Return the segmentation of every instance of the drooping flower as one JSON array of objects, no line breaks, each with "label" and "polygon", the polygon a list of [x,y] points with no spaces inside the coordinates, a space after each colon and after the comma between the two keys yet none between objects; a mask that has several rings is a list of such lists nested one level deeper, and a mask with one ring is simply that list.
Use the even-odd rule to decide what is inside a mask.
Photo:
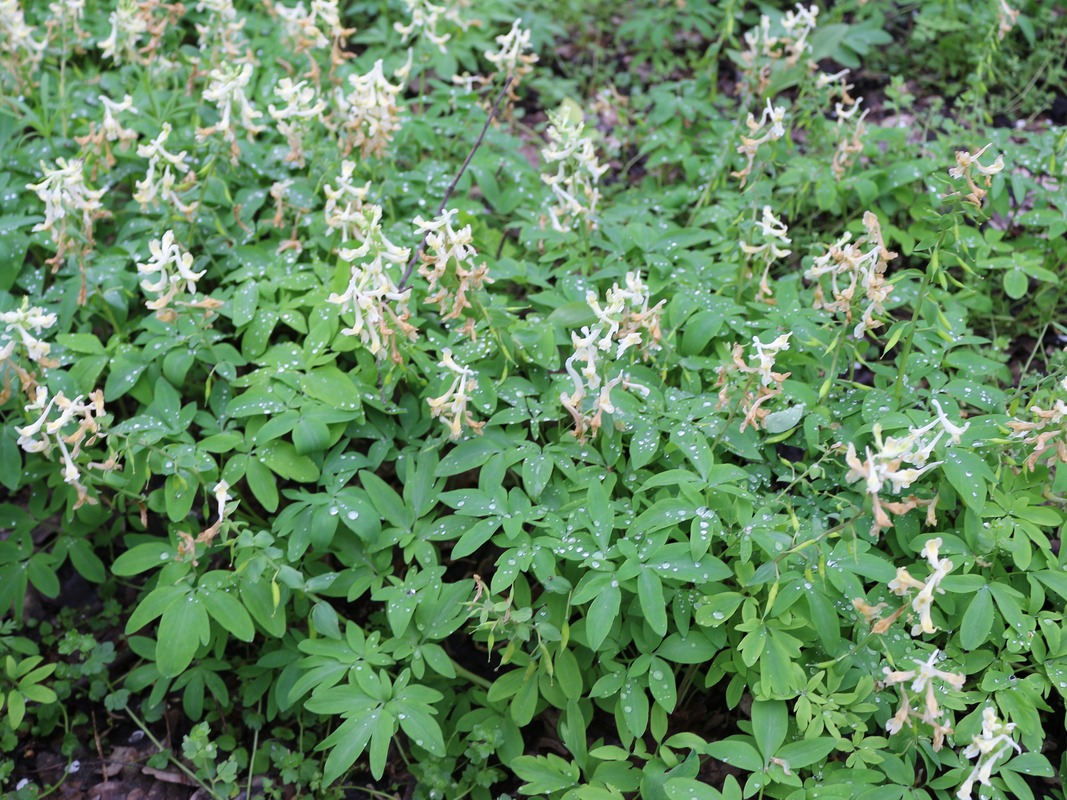
[{"label": "drooping flower", "polygon": [[594,217],[600,196],[597,184],[600,178],[607,170],[609,165],[599,165],[591,138],[582,136],[584,122],[566,113],[550,115],[551,124],[548,130],[549,143],[541,152],[548,166],[555,165],[555,173],[542,173],[541,178],[551,191],[554,202],[547,210],[548,220],[554,230],[562,232],[570,231],[576,222],[581,221],[591,227],[595,227]]},{"label": "drooping flower", "polygon": [[403,88],[402,84],[393,84],[386,79],[383,68],[383,61],[378,59],[369,73],[362,75],[351,75],[348,79],[352,89],[346,96],[339,88],[334,96],[340,118],[340,144],[343,156],[347,156],[354,149],[358,147],[363,158],[384,156],[396,130],[400,128],[398,97]]},{"label": "drooping flower", "polygon": [[438,365],[445,368],[452,376],[452,382],[447,391],[439,397],[428,399],[432,418],[439,418],[445,425],[449,432],[449,439],[454,440],[459,438],[465,426],[476,433],[481,433],[484,423],[474,419],[468,409],[471,394],[477,387],[473,370],[457,363],[454,359],[450,348],[445,348],[442,352],[442,359]]},{"label": "drooping flower", "polygon": [[171,304],[183,289],[192,296],[197,290],[197,283],[207,270],[193,272],[194,259],[192,254],[184,250],[176,243],[174,232],[169,229],[160,240],[151,240],[149,244],[150,256],[148,262],[137,264],[138,272],[143,278],[141,286],[144,291],[156,295],[155,299],[146,302],[146,308],[156,311],[156,316],[165,321],[171,321],[176,318],[176,313]]},{"label": "drooping flower", "polygon": [[330,295],[328,301],[352,312],[354,319],[352,326],[341,330],[343,334],[359,337],[373,355],[380,357],[387,349],[397,364],[401,360],[396,341],[398,334],[413,340],[417,331],[409,321],[411,313],[408,307],[410,288],[399,290],[395,273],[402,268],[409,258],[409,250],[395,245],[386,238],[381,228],[382,207],[368,203],[360,212],[355,238],[363,243],[357,248],[342,248],[339,252],[340,258],[352,264],[349,284],[343,293]]}]

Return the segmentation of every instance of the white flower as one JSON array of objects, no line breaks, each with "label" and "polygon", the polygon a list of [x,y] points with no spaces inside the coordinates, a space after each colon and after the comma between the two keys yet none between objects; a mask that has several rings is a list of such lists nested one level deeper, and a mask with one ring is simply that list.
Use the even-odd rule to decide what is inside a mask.
[{"label": "white flower", "polygon": [[485,51],[485,58],[506,74],[521,77],[530,72],[532,66],[538,59],[537,55],[525,52],[531,49],[530,37],[532,32],[521,28],[522,19],[516,19],[508,33],[494,38],[500,46],[499,52]]},{"label": "white flower", "polygon": [[584,122],[573,119],[566,114],[550,115],[552,122],[548,130],[549,143],[541,152],[548,165],[556,164],[556,173],[542,173],[541,178],[551,191],[556,203],[547,210],[549,220],[554,230],[564,232],[571,230],[574,223],[581,219],[591,220],[596,210],[600,195],[597,185],[599,178],[608,170],[608,165],[599,165],[591,138],[581,136],[584,129]]},{"label": "white flower", "polygon": [[990,787],[992,768],[999,759],[1013,750],[1021,753],[1021,747],[1010,737],[1016,723],[1004,723],[998,720],[995,710],[988,706],[983,709],[983,725],[981,733],[973,737],[972,743],[963,750],[963,756],[969,759],[977,757],[977,761],[971,772],[961,785],[957,793],[958,800],[971,800],[973,783],[977,782]]},{"label": "white flower", "polygon": [[245,91],[250,85],[253,73],[252,63],[244,63],[239,70],[230,67],[213,69],[210,74],[211,81],[208,87],[203,93],[203,99],[216,105],[220,114],[220,120],[214,125],[197,130],[196,135],[197,141],[204,141],[208,135],[221,132],[225,141],[231,144],[231,161],[236,164],[239,151],[236,141],[236,134],[238,127],[244,130],[250,140],[257,133],[265,128],[254,123],[263,114],[254,108],[248,98]]},{"label": "white flower", "polygon": [[167,309],[184,284],[185,291],[193,295],[197,289],[197,281],[205,274],[205,270],[196,273],[192,269],[194,259],[191,253],[184,251],[175,241],[174,231],[168,230],[160,240],[153,240],[149,242],[150,257],[147,262],[138,264],[138,273],[144,278],[140,284],[144,291],[159,295],[155,299],[146,302],[146,308],[160,312]]},{"label": "white flower", "polygon": [[[46,329],[55,325],[57,318],[55,314],[46,312],[43,308],[29,306],[26,298],[18,310],[0,313],[0,322],[7,326],[6,331],[0,339],[0,361],[6,360],[13,353],[15,344],[20,343],[25,349],[28,357],[33,361],[39,362],[48,356],[52,346],[38,337]],[[9,344],[3,344],[5,338]]]},{"label": "white flower", "polygon": [[392,84],[386,79],[383,69],[383,61],[378,59],[369,73],[362,75],[350,75],[348,79],[353,91],[346,95],[338,88],[335,93],[335,100],[341,120],[340,128],[342,136],[340,142],[345,156],[357,146],[364,159],[370,156],[382,157],[395,131],[400,128],[398,98],[403,86],[399,84]]}]

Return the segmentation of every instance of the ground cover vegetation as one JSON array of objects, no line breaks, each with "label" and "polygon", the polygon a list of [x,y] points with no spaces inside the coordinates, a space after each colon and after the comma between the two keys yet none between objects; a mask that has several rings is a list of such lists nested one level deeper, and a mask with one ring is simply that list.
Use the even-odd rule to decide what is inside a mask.
[{"label": "ground cover vegetation", "polygon": [[1062,289],[1067,246],[1066,14],[1060,4],[1018,0],[842,1],[829,7],[722,0],[636,3],[274,0],[0,0],[0,780],[5,798],[130,796],[145,775],[189,796],[731,800],[742,798],[1064,798],[1067,558],[1061,545],[1067,493],[1067,365]]}]

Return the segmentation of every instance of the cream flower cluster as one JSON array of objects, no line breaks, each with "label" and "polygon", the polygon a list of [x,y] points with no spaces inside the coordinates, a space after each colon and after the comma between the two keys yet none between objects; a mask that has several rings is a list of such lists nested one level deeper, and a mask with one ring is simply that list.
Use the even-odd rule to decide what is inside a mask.
[{"label": "cream flower cluster", "polygon": [[922,633],[932,634],[938,630],[932,621],[931,614],[935,594],[945,592],[940,587],[941,582],[953,568],[953,562],[947,558],[939,558],[939,550],[942,544],[942,538],[935,538],[927,541],[922,551],[931,568],[931,572],[925,581],[920,581],[912,577],[905,567],[898,567],[895,578],[888,583],[888,587],[897,597],[904,597],[914,590],[918,590],[911,602],[911,607],[919,616],[920,622],[912,627],[911,636],[917,636]]},{"label": "cream flower cluster", "polygon": [[850,93],[854,86],[846,81],[850,70],[844,69],[834,74],[820,73],[815,86],[820,89],[828,88],[830,100],[834,102],[838,143],[831,162],[831,167],[838,180],[842,178],[856,154],[861,153],[863,148],[863,138],[866,133],[865,121],[870,109],[859,111],[864,98],[854,98]]},{"label": "cream flower cluster", "polygon": [[[921,428],[911,428],[904,437],[886,437],[883,441],[881,425],[876,424],[873,428],[875,447],[874,453],[869,446],[865,448],[865,458],[861,460],[853,443],[847,445],[846,459],[849,469],[845,477],[848,482],[864,481],[866,491],[872,498],[874,514],[873,535],[892,525],[879,493],[888,485],[897,494],[908,488],[923,475],[943,463],[929,461],[934,449],[947,432],[950,444],[958,444],[971,423],[958,425],[950,421],[939,403],[935,398],[932,402],[936,411],[936,418]],[[932,439],[922,439],[936,427],[941,428]],[[899,514],[902,509],[889,506],[889,510]]]},{"label": "cream flower cluster", "polygon": [[91,190],[85,183],[82,160],[57,158],[55,166],[49,169],[42,161],[43,180],[36,184],[28,184],[26,188],[34,191],[45,204],[45,220],[35,225],[33,231],[50,231],[57,248],[57,254],[54,260],[57,265],[65,250],[68,240],[67,217],[80,215],[83,235],[91,245],[93,238],[92,232],[94,219],[107,215],[100,201],[106,190]]},{"label": "cream flower cluster", "polygon": [[25,17],[18,0],[0,0],[0,52],[4,56],[0,62],[9,73],[17,74],[40,63],[46,45],[46,41],[34,39],[34,29],[26,23]]},{"label": "cream flower cluster", "polygon": [[551,190],[554,202],[547,211],[548,219],[553,229],[562,232],[570,231],[576,222],[583,220],[591,227],[595,227],[593,219],[600,196],[597,184],[600,178],[607,170],[609,165],[599,165],[591,138],[582,136],[585,123],[566,114],[558,114],[551,117],[552,123],[548,130],[549,144],[541,151],[547,166],[556,165],[555,173],[543,173],[540,178]]},{"label": "cream flower cluster", "polygon": [[336,41],[351,32],[342,26],[337,0],[311,0],[309,8],[301,1],[291,8],[280,4],[274,7],[277,14],[282,19],[284,32],[294,43],[297,52],[302,52],[312,49],[325,49],[331,45],[331,41]]},{"label": "cream flower cluster", "polygon": [[[1020,440],[1032,449],[1026,460],[1027,467],[1033,470],[1042,459],[1051,467],[1055,462],[1067,463],[1067,404],[1063,397],[1057,397],[1046,410],[1035,404],[1028,407],[1032,417],[1031,421],[1016,419],[1009,421],[1008,425],[1012,430],[1012,438]],[[1067,393],[1067,377],[1058,384],[1059,391]]]},{"label": "cream flower cluster", "polygon": [[80,23],[84,16],[86,0],[54,0],[48,4],[52,19],[49,25],[54,25],[63,31],[69,27],[76,38],[81,39],[88,34],[80,27]]},{"label": "cream flower cluster", "polygon": [[104,95],[100,95],[99,100],[104,110],[103,119],[98,129],[95,122],[91,122],[89,133],[81,137],[74,137],[81,147],[89,147],[95,152],[103,156],[108,167],[114,166],[115,159],[112,153],[112,144],[116,142],[123,151],[139,137],[135,130],[122,126],[117,114],[124,113],[138,114],[137,109],[133,108],[133,98],[127,93],[119,103]]},{"label": "cream flower cluster", "polygon": [[113,60],[117,66],[126,61],[137,63],[141,60],[138,50],[142,37],[148,30],[148,23],[135,0],[118,0],[118,4],[108,17],[111,28],[109,36],[97,45],[103,50],[103,58]]},{"label": "cream flower cluster", "polygon": [[386,238],[381,228],[382,210],[380,206],[368,204],[361,209],[357,237],[363,244],[357,248],[342,248],[339,253],[341,259],[352,264],[349,284],[343,294],[332,293],[327,301],[352,311],[354,318],[352,326],[341,331],[345,335],[358,336],[372,354],[380,359],[387,348],[395,362],[400,362],[400,356],[396,346],[396,338],[399,333],[412,340],[416,336],[416,328],[408,322],[411,315],[407,306],[411,289],[400,290],[392,272],[402,267],[408,261],[410,250],[395,245]]},{"label": "cream flower cluster", "polygon": [[[87,503],[95,503],[88,495],[82,480],[81,471],[75,462],[84,446],[90,446],[101,436],[99,419],[104,413],[103,393],[99,390],[92,393],[86,402],[82,395],[70,400],[61,392],[49,399],[47,387],[38,386],[35,401],[26,406],[26,411],[38,414],[36,421],[26,426],[15,429],[19,435],[17,443],[26,452],[48,454],[54,447],[59,449],[64,465],[62,472],[64,481],[75,488],[78,498],[75,508]],[[74,425],[78,426],[72,432],[63,433]],[[59,413],[52,418],[53,408]],[[112,466],[90,464],[89,466]]]},{"label": "cream flower cluster", "polygon": [[[169,152],[165,146],[172,131],[170,123],[164,121],[159,135],[148,143],[138,146],[137,153],[139,157],[149,159],[145,177],[136,182],[133,198],[145,209],[150,205],[155,206],[161,200],[171,205],[187,217],[191,217],[198,206],[198,202],[184,203],[178,191],[187,191],[195,182],[195,174],[188,163],[188,153],[184,150],[176,154]],[[180,184],[176,176],[175,170],[183,172]]]},{"label": "cream flower cluster", "polygon": [[485,422],[476,421],[471,415],[467,407],[470,400],[470,393],[477,389],[477,384],[473,370],[457,363],[454,359],[451,349],[445,348],[442,352],[442,359],[437,366],[445,368],[452,377],[452,381],[447,391],[439,397],[427,399],[432,418],[439,418],[449,431],[449,439],[454,440],[459,438],[465,426],[475,433],[481,433]]},{"label": "cream flower cluster", "polygon": [[766,15],[761,15],[758,27],[746,32],[743,36],[747,48],[741,55],[745,73],[753,84],[754,93],[760,97],[764,94],[770,82],[772,67],[775,62],[782,61],[789,66],[794,66],[813,49],[808,39],[816,26],[819,9],[813,5],[807,8],[798,3],[795,11],[789,10],[781,20],[782,35],[771,35],[771,19]]},{"label": "cream flower cluster", "polygon": [[[948,170],[950,177],[957,179],[962,178],[966,180],[968,192],[964,197],[965,201],[980,208],[992,181],[992,176],[1002,171],[1004,167],[1004,160],[1003,155],[999,155],[989,166],[983,166],[978,159],[991,147],[990,143],[972,153],[961,151],[956,151],[956,166]],[[984,188],[978,186],[972,173],[972,169],[982,177]]]},{"label": "cream flower cluster", "polygon": [[239,16],[232,0],[202,0],[195,5],[198,12],[209,12],[208,22],[194,24],[199,36],[198,47],[201,53],[211,53],[214,64],[223,60],[229,61],[246,60],[248,56],[241,47],[247,43],[242,32],[247,19]]},{"label": "cream flower cluster", "polygon": [[353,161],[344,160],[341,166],[341,174],[337,179],[335,188],[329,184],[324,185],[323,191],[326,196],[324,214],[328,232],[341,231],[341,242],[346,242],[358,234],[364,227],[363,207],[370,190],[370,181],[361,186],[352,183],[356,165]]},{"label": "cream flower cluster", "polygon": [[988,705],[982,712],[983,725],[981,733],[973,737],[971,743],[963,751],[963,756],[969,759],[978,758],[971,772],[958,789],[956,797],[960,800],[971,800],[974,782],[986,786],[991,786],[992,769],[1000,758],[1014,751],[1021,752],[1021,747],[1013,740],[1011,735],[1015,728],[1015,723],[1006,723],[999,720],[994,709]]},{"label": "cream flower cluster", "polygon": [[790,255],[792,251],[782,246],[791,244],[791,240],[788,236],[788,226],[774,215],[770,205],[765,205],[762,210],[761,219],[755,223],[763,244],[750,244],[744,241],[739,242],[740,248],[746,257],[762,256],[764,267],[759,283],[759,298],[770,298],[772,293],[768,283],[771,266],[777,261]]},{"label": "cream flower cluster", "polygon": [[321,121],[327,103],[318,97],[315,88],[302,81],[294,84],[290,78],[281,78],[274,89],[274,94],[287,104],[279,109],[272,104],[268,105],[268,113],[275,122],[279,133],[286,138],[290,152],[284,159],[302,168],[305,164],[305,156],[303,148],[303,140],[312,121],[317,119]]},{"label": "cream flower cluster", "polygon": [[438,32],[438,26],[446,21],[465,31],[471,26],[471,22],[463,19],[462,13],[470,4],[469,0],[452,0],[441,3],[435,3],[430,0],[403,0],[411,19],[406,25],[400,22],[394,23],[394,29],[401,34],[403,43],[407,43],[410,38],[417,33],[422,35],[443,53],[447,51],[445,45],[451,38],[451,34]]},{"label": "cream flower cluster", "polygon": [[158,317],[166,321],[172,321],[177,316],[171,305],[183,287],[188,294],[196,294],[198,280],[204,275],[206,271],[194,272],[192,268],[194,260],[192,254],[184,250],[176,243],[173,231],[167,231],[161,239],[149,241],[150,257],[148,261],[137,265],[138,273],[142,278],[141,286],[144,291],[156,295],[155,299],[146,302],[146,307],[157,312]]},{"label": "cream flower cluster", "polygon": [[[935,680],[958,691],[963,687],[965,680],[964,675],[941,670],[936,667],[940,657],[940,651],[934,650],[926,660],[914,659],[915,669],[895,671],[887,667],[883,668],[885,685],[901,684],[911,681],[910,690],[917,694],[922,693],[924,697],[924,708],[919,718],[921,722],[932,726],[934,731],[933,746],[934,751],[940,750],[944,743],[945,736],[952,733],[952,729],[943,719],[943,713],[938,703]],[[906,690],[901,686],[902,702],[897,712],[886,724],[886,730],[891,735],[898,733],[915,713],[911,707],[911,700]]]},{"label": "cream flower cluster", "polygon": [[746,158],[746,164],[743,169],[731,173],[732,177],[740,178],[740,188],[744,187],[753,168],[755,159],[761,146],[771,141],[777,141],[785,135],[784,121],[785,113],[785,107],[773,106],[769,98],[758,122],[751,112],[746,119],[747,136],[742,135],[740,144],[735,150]]},{"label": "cream flower cluster", "polygon": [[461,317],[465,308],[471,307],[470,294],[493,282],[489,276],[486,264],[476,265],[477,252],[472,244],[473,238],[470,224],[455,229],[451,222],[459,212],[455,209],[449,209],[430,222],[419,216],[415,217],[416,233],[425,234],[428,252],[422,254],[423,261],[418,271],[428,282],[426,303],[437,304],[443,320],[455,320]]},{"label": "cream flower cluster", "polygon": [[754,376],[756,380],[754,389],[752,377],[744,378],[740,394],[741,407],[745,415],[739,428],[742,432],[750,426],[759,431],[762,421],[770,413],[765,404],[782,393],[781,386],[791,373],[775,372],[775,360],[780,353],[788,350],[791,332],[776,337],[771,343],[764,343],[754,336],[752,340],[754,352],[748,358],[756,363],[750,364],[745,361],[743,346],[739,343],[734,345],[731,352],[732,363],[718,367],[716,371],[718,378],[715,385],[720,388],[718,405],[720,409],[725,408],[730,402],[738,383],[732,375]]},{"label": "cream flower cluster", "polygon": [[236,140],[237,128],[243,129],[250,139],[264,128],[253,121],[263,115],[253,107],[245,92],[251,81],[253,73],[253,65],[246,63],[238,70],[218,67],[210,72],[210,84],[203,94],[203,99],[216,105],[220,114],[220,119],[215,125],[196,130],[197,142],[203,141],[209,136],[219,132],[231,146],[231,161],[236,165],[239,152]]},{"label": "cream flower cluster", "polygon": [[339,144],[345,157],[356,147],[364,159],[371,156],[383,157],[395,131],[400,127],[399,118],[400,110],[397,99],[402,89],[402,84],[392,84],[386,79],[383,69],[383,62],[379,58],[368,73],[361,75],[350,75],[348,80],[352,90],[346,95],[338,88],[335,99],[341,120]]},{"label": "cream flower cluster", "polygon": [[[812,266],[805,273],[805,277],[816,283],[814,307],[845,315],[850,323],[853,318],[853,307],[858,290],[862,289],[866,304],[853,331],[856,339],[884,324],[876,317],[885,315],[885,304],[891,295],[892,287],[885,279],[887,264],[898,255],[888,250],[884,242],[877,217],[869,211],[862,217],[868,234],[851,243],[851,233],[846,232],[836,243],[829,246],[826,253],[814,259]],[[829,275],[832,301],[826,299],[821,281],[821,277]],[[864,252],[864,245],[869,245],[870,249]]]},{"label": "cream flower cluster", "polygon": [[21,307],[12,311],[0,312],[0,321],[6,328],[0,335],[0,364],[11,358],[18,347],[24,350],[29,359],[36,362],[45,362],[52,346],[39,338],[44,330],[55,325],[57,318],[56,314],[47,312],[41,307],[30,307],[25,297]]},{"label": "cream flower cluster", "polygon": [[562,392],[559,399],[574,421],[573,434],[582,442],[590,435],[595,436],[603,424],[603,414],[616,412],[611,396],[612,390],[620,385],[627,390],[634,389],[647,397],[649,389],[631,381],[625,371],[619,371],[611,378],[607,377],[612,361],[617,360],[630,348],[641,348],[645,353],[660,348],[660,315],[663,302],[649,308],[650,291],[637,272],[626,274],[625,286],[614,285],[606,294],[606,304],[602,307],[595,292],[587,292],[586,300],[598,320],[593,326],[583,326],[580,332],[571,332],[573,351],[565,363],[565,369],[574,386],[573,392]]},{"label": "cream flower cluster", "polygon": [[496,67],[497,71],[513,78],[508,90],[509,97],[513,100],[517,98],[516,89],[522,79],[531,72],[535,63],[539,60],[537,55],[531,52],[531,32],[521,27],[522,19],[516,19],[508,33],[495,37],[495,40],[500,47],[496,53],[485,51],[485,58]]}]

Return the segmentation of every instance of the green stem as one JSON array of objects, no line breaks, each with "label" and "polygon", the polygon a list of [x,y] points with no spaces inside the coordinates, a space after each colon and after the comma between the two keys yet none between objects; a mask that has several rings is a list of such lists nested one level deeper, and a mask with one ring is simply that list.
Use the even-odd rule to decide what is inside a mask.
[{"label": "green stem", "polygon": [[465,679],[487,690],[491,688],[492,684],[484,678],[464,668],[453,659],[452,664],[457,676]]}]

